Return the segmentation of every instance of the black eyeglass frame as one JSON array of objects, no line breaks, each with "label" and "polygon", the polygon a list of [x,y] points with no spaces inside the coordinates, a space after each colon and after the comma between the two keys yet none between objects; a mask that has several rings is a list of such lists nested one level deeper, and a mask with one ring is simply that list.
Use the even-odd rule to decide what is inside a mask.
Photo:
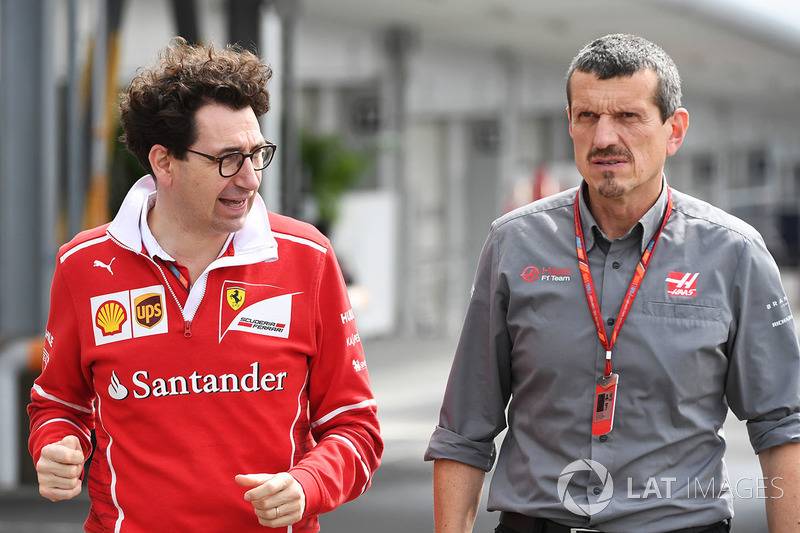
[{"label": "black eyeglass frame", "polygon": [[[253,163],[253,156],[263,149],[268,149],[265,159],[265,163],[262,167],[258,168],[254,165],[254,170],[259,171],[265,169],[271,162],[277,149],[277,145],[268,141],[267,143],[257,148],[250,153],[236,152],[232,152],[219,157],[214,156],[207,154],[188,148],[187,151],[204,157],[211,161],[218,163],[218,171],[221,177],[228,178],[235,176],[241,169],[245,160],[249,158]],[[240,157],[240,163],[234,172],[227,175],[223,173],[223,162],[230,157]]]}]

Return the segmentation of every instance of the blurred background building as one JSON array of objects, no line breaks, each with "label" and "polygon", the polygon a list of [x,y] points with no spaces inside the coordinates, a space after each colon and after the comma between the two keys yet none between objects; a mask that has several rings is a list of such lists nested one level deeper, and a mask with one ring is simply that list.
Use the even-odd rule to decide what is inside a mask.
[{"label": "blurred background building", "polygon": [[[797,309],[800,254],[800,5],[790,0],[405,0],[0,0],[0,381],[0,395],[30,357],[35,368],[40,351],[28,341],[43,335],[54,262],[58,247],[80,230],[110,220],[129,185],[143,173],[118,144],[117,97],[141,66],[150,64],[172,36],[181,35],[191,42],[238,43],[261,54],[273,65],[272,109],[262,120],[266,138],[279,144],[276,160],[264,173],[262,192],[270,209],[316,223],[330,235],[352,287],[359,328],[363,337],[452,337],[460,327],[477,258],[491,221],[508,210],[577,183],[565,111],[564,73],[572,57],[588,41],[608,33],[633,32],[660,44],[674,59],[683,77],[684,103],[692,115],[687,141],[666,167],[670,184],[744,218],[760,230],[781,267],[789,296]],[[7,394],[0,399],[0,456],[20,456],[13,427],[26,428],[23,411],[11,409]],[[18,480],[14,464],[0,467],[0,488]]]}]

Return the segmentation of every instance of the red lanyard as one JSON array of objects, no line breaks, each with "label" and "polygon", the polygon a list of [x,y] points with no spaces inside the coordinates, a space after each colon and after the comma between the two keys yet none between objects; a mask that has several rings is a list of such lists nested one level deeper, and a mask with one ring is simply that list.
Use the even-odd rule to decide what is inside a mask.
[{"label": "red lanyard", "polygon": [[667,208],[661,226],[656,234],[652,237],[639,262],[623,301],[617,319],[610,341],[608,340],[602,320],[599,302],[594,287],[584,243],[584,237],[580,219],[579,204],[579,195],[576,195],[574,206],[574,215],[578,261],[588,304],[595,324],[598,336],[606,351],[606,357],[605,376],[611,376],[611,351],[634,300],[647,269],[658,240],[670,216],[673,206],[673,202],[670,189],[667,187]]}]

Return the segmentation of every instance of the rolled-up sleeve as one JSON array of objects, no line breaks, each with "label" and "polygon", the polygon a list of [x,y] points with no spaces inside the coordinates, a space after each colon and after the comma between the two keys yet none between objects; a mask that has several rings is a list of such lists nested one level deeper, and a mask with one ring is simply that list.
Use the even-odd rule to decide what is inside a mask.
[{"label": "rolled-up sleeve", "polygon": [[508,299],[508,283],[498,272],[498,253],[500,236],[497,227],[493,226],[482,250],[462,331],[446,388],[439,421],[425,454],[425,460],[451,459],[488,471],[493,467],[496,456],[494,438],[506,428],[505,409],[510,397],[510,356],[511,342],[506,323]]},{"label": "rolled-up sleeve", "polygon": [[768,448],[792,442],[800,442],[800,354],[795,322],[781,282],[778,268],[761,239],[757,237],[748,240],[743,247],[732,289],[732,299],[734,326],[729,348],[730,363],[726,387],[726,395],[731,409],[739,419],[746,420],[751,444],[756,453]]}]

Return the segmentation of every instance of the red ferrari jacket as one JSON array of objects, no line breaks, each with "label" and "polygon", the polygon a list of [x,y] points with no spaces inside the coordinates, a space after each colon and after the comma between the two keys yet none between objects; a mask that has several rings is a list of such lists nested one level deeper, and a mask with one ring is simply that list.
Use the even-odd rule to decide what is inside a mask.
[{"label": "red ferrari jacket", "polygon": [[150,257],[143,245],[140,218],[154,198],[153,178],[146,176],[132,188],[112,224],[81,233],[60,249],[53,281],[42,371],[31,392],[29,449],[36,463],[45,445],[77,434],[87,458],[91,452],[90,431],[96,430],[96,445],[88,475],[91,510],[85,525],[86,532],[219,531],[264,531],[234,478],[237,474],[289,472],[302,485],[307,500],[304,518],[285,532],[318,532],[317,516],[359,496],[368,487],[383,450],[365,359],[342,275],[329,241],[310,225],[268,212],[259,196],[245,224],[187,294],[164,263]]}]

